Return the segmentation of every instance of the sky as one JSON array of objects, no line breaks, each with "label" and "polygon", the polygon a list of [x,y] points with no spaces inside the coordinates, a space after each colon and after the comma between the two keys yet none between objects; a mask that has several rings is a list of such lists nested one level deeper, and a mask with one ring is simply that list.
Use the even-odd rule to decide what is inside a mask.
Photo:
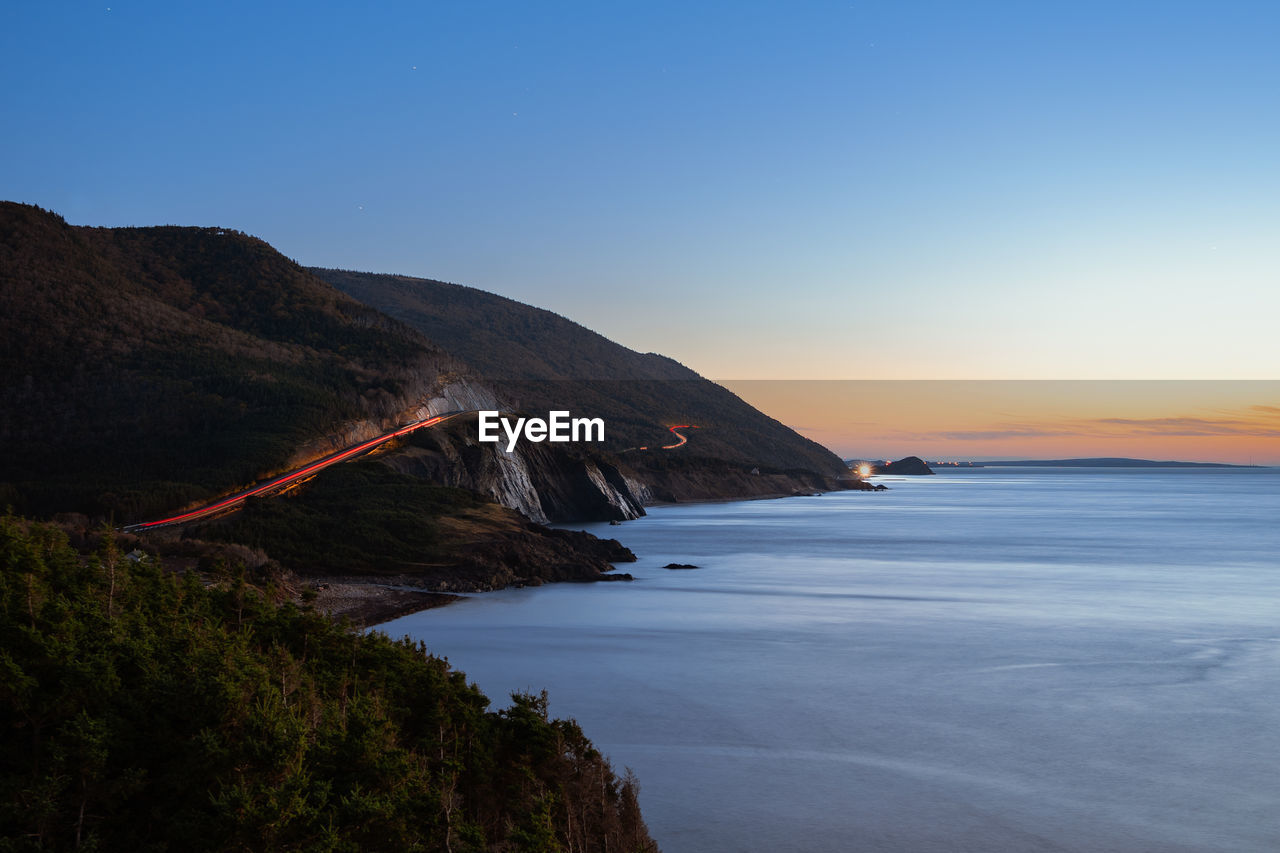
[{"label": "sky", "polygon": [[1280,465],[1280,381],[1135,380],[725,380],[728,388],[764,411],[777,413],[784,422],[847,459],[894,460],[913,454],[930,460],[972,461],[1114,457],[1256,465]]},{"label": "sky", "polygon": [[556,311],[637,350],[665,353],[709,377],[726,380],[1267,380],[1280,378],[1280,238],[1280,5],[1273,2],[664,2],[185,3],[48,0],[6,4],[0,15],[0,197],[42,205],[81,225],[219,225],[253,233],[304,264],[423,276],[472,285]]}]

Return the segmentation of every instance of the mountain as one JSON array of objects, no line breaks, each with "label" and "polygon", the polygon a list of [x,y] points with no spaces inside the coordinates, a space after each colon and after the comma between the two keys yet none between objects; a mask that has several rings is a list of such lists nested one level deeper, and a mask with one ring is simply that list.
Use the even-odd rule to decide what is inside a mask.
[{"label": "mountain", "polygon": [[[82,228],[33,206],[2,203],[0,207],[0,445],[0,505],[37,517],[69,512],[120,522],[167,515],[430,413],[504,405],[473,371],[412,329],[344,295],[254,237],[218,228]],[[509,456],[456,430],[443,430],[384,450],[366,472],[326,470],[288,497],[260,501],[235,518],[211,522],[194,531],[201,540],[240,541],[300,575],[417,573],[421,587],[483,589],[548,580],[601,578],[613,560],[634,559],[621,548],[558,536],[492,504],[496,499],[536,521],[576,518],[622,519],[644,514],[639,501],[608,463],[542,446]],[[149,536],[152,550],[181,555],[194,533],[190,530]],[[485,499],[437,486],[465,486]]]},{"label": "mountain", "polygon": [[32,206],[2,203],[0,209],[0,442],[7,449],[0,464],[1,501],[35,514],[74,509],[130,519],[202,498],[284,468],[298,458],[395,419],[444,392],[451,376],[466,374],[463,366],[409,328],[331,288],[254,237],[218,228],[81,228]]},{"label": "mountain", "polygon": [[[233,519],[209,521],[198,530],[200,541],[239,541],[298,574],[334,573],[341,553],[354,573],[419,575],[422,584],[435,589],[475,589],[569,578],[599,579],[620,550],[546,535],[517,519],[476,506],[458,487],[501,503],[535,521],[622,520],[643,515],[643,502],[766,495],[846,487],[838,458],[670,359],[633,352],[555,314],[468,288],[392,277],[325,272],[371,304],[364,304],[250,235],[222,228],[79,228],[38,207],[0,202],[0,444],[0,503],[26,515],[83,514],[74,526],[153,519],[202,503],[433,413],[478,409],[571,410],[607,420],[611,444],[605,448],[525,443],[513,454],[477,440],[474,417],[418,432],[380,448],[365,475],[326,471],[284,496],[255,503]],[[189,531],[149,537],[160,552],[182,554]],[[666,453],[672,423],[696,424],[688,444]],[[389,492],[401,495],[402,513],[384,502]],[[313,530],[303,543],[292,530]]]},{"label": "mountain", "polygon": [[[0,504],[34,515],[73,511],[133,522],[210,498],[430,413],[506,405],[472,370],[412,329],[334,289],[256,238],[222,228],[81,228],[36,207],[0,202],[0,444]],[[589,458],[572,458],[557,447],[508,455],[450,432],[450,441],[472,449],[445,451],[439,438],[431,445],[447,456],[465,455],[476,476],[434,480],[488,494],[538,521],[633,518],[644,512],[619,478]]]},{"label": "mountain", "polygon": [[[606,420],[606,447],[614,452],[675,442],[667,428],[676,424],[695,424],[700,428],[681,453],[690,457],[782,471],[806,471],[833,478],[847,472],[838,456],[757,410],[721,386],[665,356],[635,352],[555,313],[470,287],[413,277],[312,268],[311,272],[360,301],[406,323],[475,369],[525,412],[542,413],[558,409]],[[654,467],[642,453],[627,454],[624,461],[641,470]]]},{"label": "mountain", "polygon": [[[175,511],[437,412],[510,406],[471,369],[411,328],[339,292],[254,237],[221,228],[77,228],[39,207],[0,202],[0,599],[6,673],[21,675],[0,699],[7,732],[25,731],[0,758],[0,834],[55,847],[189,849],[322,846],[345,849],[537,849],[562,839],[576,849],[655,849],[640,818],[630,775],[619,780],[574,724],[547,718],[545,697],[516,695],[509,710],[484,712],[488,700],[420,647],[350,630],[317,612],[348,612],[365,624],[440,602],[438,591],[477,590],[561,580],[626,580],[611,565],[635,558],[616,541],[536,524],[526,515],[593,512],[614,518],[643,513],[621,474],[601,460],[548,447],[514,455],[474,441],[463,428],[428,430],[319,473],[275,496],[251,499],[236,513],[180,528],[112,533],[114,524]],[[471,492],[441,482],[435,457],[458,460]],[[14,519],[7,508],[53,519],[49,526]],[[350,608],[329,587],[353,591]]]}]

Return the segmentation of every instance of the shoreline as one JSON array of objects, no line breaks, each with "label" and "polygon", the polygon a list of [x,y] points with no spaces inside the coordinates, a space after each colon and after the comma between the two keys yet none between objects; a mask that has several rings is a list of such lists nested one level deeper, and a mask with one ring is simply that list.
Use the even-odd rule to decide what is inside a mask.
[{"label": "shoreline", "polygon": [[[782,498],[819,496],[832,493],[883,491],[854,485],[850,485],[839,488],[827,488],[808,493],[798,491],[786,492],[774,492],[741,496],[700,498],[677,501],[653,501],[642,504],[645,508],[740,502],[763,500],[773,500]],[[840,480],[841,483],[868,482],[865,480]],[[557,524],[557,528],[567,525]]]},{"label": "shoreline", "polygon": [[[412,614],[449,605],[461,599],[501,590],[486,590],[465,595],[415,589],[402,584],[391,584],[371,578],[363,579],[355,575],[312,577],[318,595],[310,605],[334,619],[348,618],[354,627],[363,630]],[[827,494],[820,491],[814,495],[804,495],[793,493],[772,493],[735,497],[709,498],[674,502],[661,500],[645,504],[646,509],[767,500]],[[604,522],[572,522],[550,525],[555,529],[581,530],[584,523],[599,524]],[[597,583],[615,580],[607,575],[602,578],[585,582]],[[829,491],[870,491],[855,489],[839,489]],[[578,583],[583,581],[565,580],[554,583]],[[632,519],[620,525],[641,519]]]},{"label": "shoreline", "polygon": [[[658,508],[741,502],[746,502],[798,497],[811,497],[824,496],[828,494],[851,492],[864,492],[875,493],[888,490],[862,489],[854,488],[850,489],[830,489],[807,494],[801,493],[775,493],[740,497],[710,498],[680,501],[655,501],[644,505],[646,509],[653,507]],[[639,519],[631,519],[620,524],[626,524]],[[557,528],[570,526],[557,524]]]},{"label": "shoreline", "polygon": [[362,630],[422,611],[446,606],[464,597],[459,595],[425,590],[417,590],[370,581],[362,581],[347,577],[340,579],[317,578],[315,584],[316,596],[309,606],[335,620],[348,619],[353,627]]},{"label": "shoreline", "polygon": [[[740,497],[722,497],[693,499],[680,501],[656,501],[644,504],[645,508],[657,508],[726,503],[781,499],[801,496],[794,493],[770,493]],[[631,519],[620,523],[625,524],[639,519]]]}]

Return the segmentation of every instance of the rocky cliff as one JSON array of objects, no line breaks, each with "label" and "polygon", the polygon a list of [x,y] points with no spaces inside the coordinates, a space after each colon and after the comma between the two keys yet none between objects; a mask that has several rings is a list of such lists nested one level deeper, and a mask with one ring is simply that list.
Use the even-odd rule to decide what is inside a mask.
[{"label": "rocky cliff", "polygon": [[644,515],[643,498],[635,493],[623,472],[606,458],[543,443],[522,442],[510,453],[493,443],[481,443],[476,439],[475,418],[461,418],[443,428],[416,432],[407,445],[386,455],[383,461],[395,470],[433,482],[478,492],[539,522],[627,520]]}]

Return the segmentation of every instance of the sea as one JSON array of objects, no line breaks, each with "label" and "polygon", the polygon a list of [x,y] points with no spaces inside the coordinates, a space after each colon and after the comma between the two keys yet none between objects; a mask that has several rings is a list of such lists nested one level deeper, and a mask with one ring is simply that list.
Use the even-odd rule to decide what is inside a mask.
[{"label": "sea", "polygon": [[652,834],[666,853],[701,851],[1088,851],[1280,851],[1280,469],[1073,469],[993,468],[943,470],[936,476],[879,479],[889,491],[656,507],[641,520],[582,528],[620,541],[638,554],[631,583],[562,584],[489,593],[383,624],[377,631],[423,640],[503,707],[510,692],[548,690],[552,715],[575,718],[619,772],[629,766],[640,779],[640,804]]}]

